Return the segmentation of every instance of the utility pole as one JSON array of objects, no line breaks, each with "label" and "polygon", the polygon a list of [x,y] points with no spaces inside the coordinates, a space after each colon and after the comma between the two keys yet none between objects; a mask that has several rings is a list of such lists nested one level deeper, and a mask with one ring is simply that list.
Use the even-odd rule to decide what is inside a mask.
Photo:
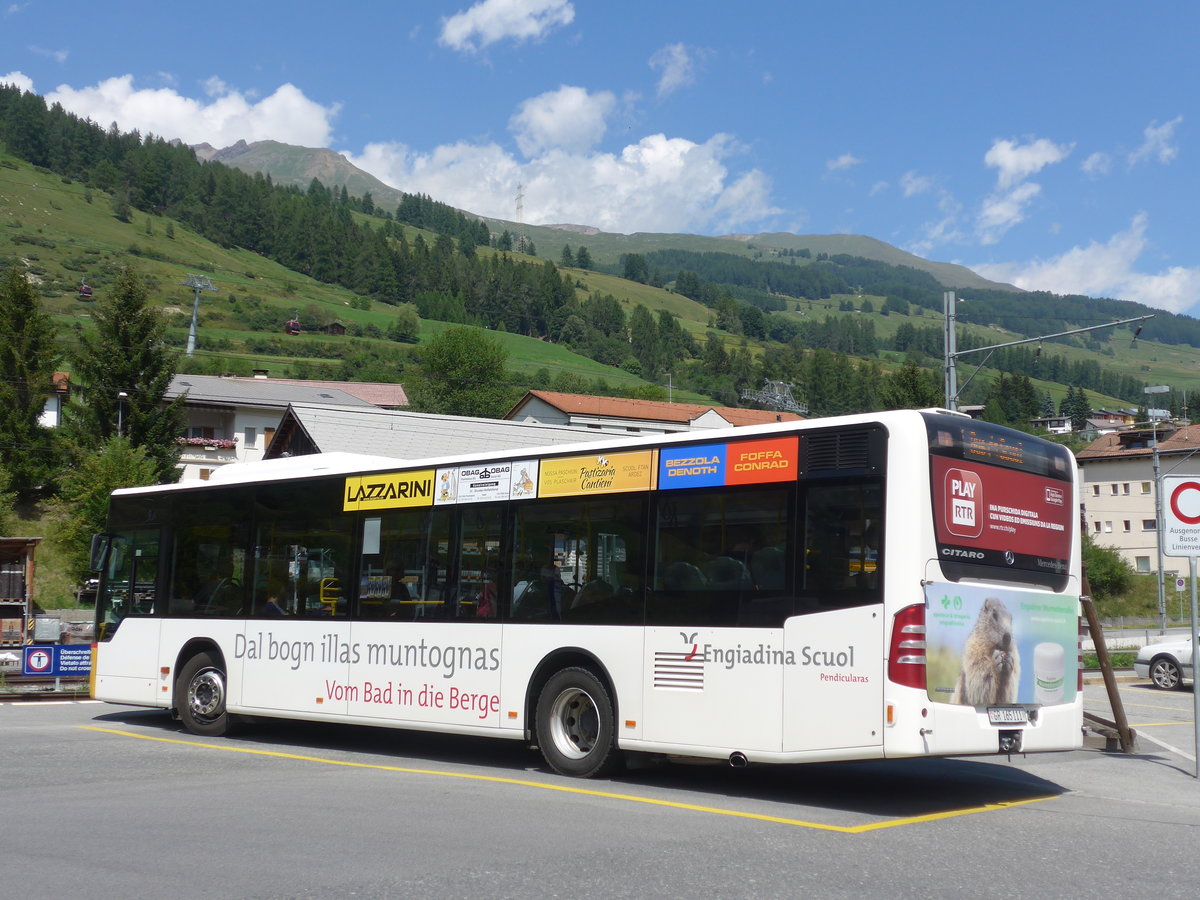
[{"label": "utility pole", "polygon": [[945,353],[944,384],[947,409],[956,410],[958,394],[956,362],[958,355],[956,337],[956,306],[957,300],[954,291],[945,291],[944,296],[944,317],[945,334],[944,343]]},{"label": "utility pole", "polygon": [[[986,363],[992,352],[998,349],[1032,343],[1038,343],[1050,339],[1135,323],[1140,323],[1154,317],[1153,314],[1024,339],[964,350],[957,350],[956,329],[956,302],[966,302],[961,298],[956,298],[955,292],[948,291],[944,293],[945,338],[944,343],[945,397],[946,408],[953,411],[957,409],[959,389],[956,367],[957,359],[968,354],[987,352],[987,356],[961,387],[965,388]],[[1133,341],[1141,330],[1140,326],[1134,333]]]},{"label": "utility pole", "polygon": [[[1158,417],[1150,413],[1152,428],[1152,465],[1154,489],[1156,533],[1157,569],[1157,596],[1160,624],[1160,634],[1165,633],[1166,621],[1166,609],[1163,564],[1163,547],[1164,525],[1162,506],[1162,490],[1160,456],[1157,435]],[[1146,386],[1143,391],[1147,396],[1148,408],[1150,395],[1166,393],[1171,389],[1168,385]]]},{"label": "utility pole", "polygon": [[194,302],[186,352],[187,357],[193,356],[195,350],[199,303],[201,291],[217,292],[216,288],[208,277],[189,273],[186,279],[179,284],[183,286],[190,287],[194,290]]}]

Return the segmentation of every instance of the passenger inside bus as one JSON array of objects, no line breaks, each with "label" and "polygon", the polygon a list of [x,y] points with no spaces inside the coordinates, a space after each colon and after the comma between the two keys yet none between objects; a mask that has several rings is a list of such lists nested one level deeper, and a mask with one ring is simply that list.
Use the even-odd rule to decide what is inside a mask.
[{"label": "passenger inside bus", "polygon": [[285,585],[281,578],[271,578],[268,582],[266,593],[266,599],[260,611],[260,615],[268,617],[279,617],[287,614],[284,605],[284,599]]},{"label": "passenger inside bus", "polygon": [[494,563],[485,568],[482,584],[476,600],[475,611],[475,616],[479,618],[489,618],[493,619],[498,617],[498,585],[499,569]]}]

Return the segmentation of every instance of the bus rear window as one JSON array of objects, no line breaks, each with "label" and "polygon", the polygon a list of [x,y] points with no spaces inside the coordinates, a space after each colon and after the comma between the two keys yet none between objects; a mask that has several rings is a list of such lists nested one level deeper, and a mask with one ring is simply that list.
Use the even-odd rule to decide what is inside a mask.
[{"label": "bus rear window", "polygon": [[1068,451],[1050,442],[978,422],[929,415],[931,493],[938,557],[943,571],[951,581],[969,577],[1033,584],[1062,591],[1068,579],[1074,509],[1073,464]]}]

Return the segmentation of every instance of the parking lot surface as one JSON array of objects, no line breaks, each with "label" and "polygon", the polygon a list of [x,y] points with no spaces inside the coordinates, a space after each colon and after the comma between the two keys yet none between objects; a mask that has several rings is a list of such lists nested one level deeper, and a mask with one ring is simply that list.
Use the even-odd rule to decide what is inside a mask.
[{"label": "parking lot surface", "polygon": [[[808,892],[821,897],[1071,897],[1103,894],[1192,897],[1198,865],[1185,848],[1200,830],[1200,787],[1192,776],[1190,692],[1166,694],[1138,684],[1122,684],[1122,695],[1141,740],[1138,753],[1123,756],[1096,749],[1028,757],[885,761],[736,770],[713,765],[639,763],[617,778],[591,781],[564,779],[543,769],[536,754],[511,742],[302,723],[261,723],[227,739],[187,735],[165,713],[86,702],[0,705],[0,753],[20,763],[20,778],[8,779],[8,809],[23,812],[6,845],[6,881],[19,897],[34,890],[65,897],[368,897],[794,897]],[[1087,686],[1088,708],[1107,706],[1102,687]]]}]

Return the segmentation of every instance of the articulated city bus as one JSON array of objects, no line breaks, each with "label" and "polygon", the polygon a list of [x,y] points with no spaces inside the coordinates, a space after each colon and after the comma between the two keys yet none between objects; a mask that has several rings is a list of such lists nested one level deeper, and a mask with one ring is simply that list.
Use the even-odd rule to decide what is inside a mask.
[{"label": "articulated city bus", "polygon": [[112,702],[170,709],[194,734],[220,736],[240,717],[281,717],[510,738],[535,744],[554,771],[579,777],[611,773],[629,752],[767,763],[1065,750],[1082,745],[1082,699],[1079,680],[1080,555],[1075,464],[1068,450],[1041,439],[943,411],[901,411],[413,462],[334,454],[226,467],[210,481],[119,490],[112,496],[107,533],[96,537],[92,557],[100,574],[94,696]]}]

